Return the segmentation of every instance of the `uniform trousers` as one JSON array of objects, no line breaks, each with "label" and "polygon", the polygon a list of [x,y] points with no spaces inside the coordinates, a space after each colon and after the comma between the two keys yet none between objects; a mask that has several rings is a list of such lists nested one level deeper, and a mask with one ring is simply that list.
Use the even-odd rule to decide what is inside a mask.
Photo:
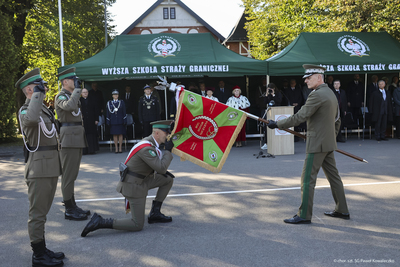
[{"label": "uniform trousers", "polygon": [[62,171],[61,188],[64,202],[71,199],[74,193],[74,183],[77,178],[79,172],[80,164],[82,156],[82,148],[62,148],[60,155],[61,157]]},{"label": "uniform trousers", "polygon": [[311,220],[312,215],[314,192],[318,173],[321,167],[325,174],[330,185],[333,197],[336,204],[335,211],[342,213],[348,213],[348,209],[345,196],[343,184],[337,169],[333,151],[329,152],[313,153],[307,154],[304,164],[301,179],[301,199],[302,201],[297,216],[307,220]]},{"label": "uniform trousers", "polygon": [[113,229],[133,231],[139,231],[143,229],[145,217],[145,206],[148,190],[159,187],[154,201],[163,202],[168,194],[173,184],[173,178],[158,174],[153,175],[148,176],[144,179],[143,183],[139,185],[138,184],[134,185],[137,187],[134,191],[138,191],[138,195],[142,195],[141,193],[146,194],[142,197],[138,198],[129,197],[125,197],[129,200],[132,218],[128,219],[115,219],[113,223]]},{"label": "uniform trousers", "polygon": [[142,136],[145,137],[150,136],[148,135],[152,134],[152,125],[150,123],[153,121],[144,121],[143,124],[143,132]]},{"label": "uniform trousers", "polygon": [[58,177],[53,177],[49,178],[44,178],[25,179],[28,187],[29,210],[28,229],[28,233],[30,238],[30,242],[35,244],[44,240],[44,236],[45,228],[46,217],[49,211],[53,201],[57,186]]}]

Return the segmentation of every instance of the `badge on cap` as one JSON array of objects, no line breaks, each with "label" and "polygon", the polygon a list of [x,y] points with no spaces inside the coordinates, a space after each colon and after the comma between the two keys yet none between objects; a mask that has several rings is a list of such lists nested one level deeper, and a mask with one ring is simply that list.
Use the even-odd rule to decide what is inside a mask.
[{"label": "badge on cap", "polygon": [[314,74],[324,74],[324,73],[326,70],[326,68],[319,65],[309,64],[304,64],[303,67],[305,70],[305,75],[302,77],[305,78],[312,76]]}]

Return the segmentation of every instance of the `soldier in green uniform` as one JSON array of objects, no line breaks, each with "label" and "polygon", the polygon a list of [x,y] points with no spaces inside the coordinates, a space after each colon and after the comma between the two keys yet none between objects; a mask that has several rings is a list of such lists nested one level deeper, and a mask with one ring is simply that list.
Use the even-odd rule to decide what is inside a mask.
[{"label": "soldier in green uniform", "polygon": [[[166,141],[167,136],[170,132],[170,126],[173,121],[157,121],[152,123],[153,131],[151,135],[145,138],[133,147],[129,153],[125,163],[128,167],[128,172],[124,180],[119,182],[117,186],[117,191],[123,195],[129,202],[132,218],[120,219],[104,219],[95,212],[91,219],[82,232],[80,236],[84,237],[90,232],[103,228],[107,228],[131,231],[140,231],[144,227],[146,198],[149,190],[153,188],[158,188],[158,190],[148,218],[148,224],[172,222],[172,218],[161,213],[160,209],[163,202],[172,187],[174,176],[167,170],[173,158],[171,152],[173,145],[172,140]],[[165,150],[160,150],[159,146],[164,143],[165,145]]]},{"label": "soldier in green uniform", "polygon": [[74,193],[74,183],[78,176],[82,153],[83,148],[87,147],[87,143],[84,128],[82,122],[82,116],[80,108],[80,100],[81,93],[80,82],[75,72],[75,68],[70,68],[57,75],[62,84],[62,89],[55,98],[55,107],[60,123],[61,162],[63,171],[61,183],[62,194],[65,207],[65,219],[74,220],[86,220],[90,214],[90,210],[83,210],[76,205]]},{"label": "soldier in green uniform", "polygon": [[33,252],[32,261],[33,266],[63,266],[64,253],[60,252],[54,252],[46,248],[45,238],[44,235],[46,218],[52,204],[57,186],[58,176],[61,175],[61,164],[58,149],[57,133],[54,115],[43,103],[45,97],[48,90],[40,74],[40,70],[37,68],[22,76],[15,85],[15,87],[21,89],[26,97],[26,101],[19,111],[19,115],[21,130],[24,136],[25,146],[29,156],[26,160],[25,170],[24,174],[28,188],[29,210],[28,231]]},{"label": "soldier in green uniform", "polygon": [[306,224],[311,222],[314,192],[318,171],[322,168],[330,184],[333,197],[336,204],[335,210],[331,212],[325,212],[326,216],[348,219],[350,218],[346,201],[343,185],[338,171],[336,167],[334,152],[337,149],[336,138],[340,125],[340,115],[336,97],[332,91],[324,82],[323,74],[326,68],[316,65],[304,64],[305,74],[303,77],[309,89],[313,90],[309,95],[305,104],[297,113],[285,119],[276,122],[272,120],[269,121],[268,127],[272,129],[276,128],[285,129],[296,126],[305,121],[307,122],[307,128],[306,157],[301,178],[301,205],[296,215],[292,218],[283,220],[285,223],[298,224]]}]

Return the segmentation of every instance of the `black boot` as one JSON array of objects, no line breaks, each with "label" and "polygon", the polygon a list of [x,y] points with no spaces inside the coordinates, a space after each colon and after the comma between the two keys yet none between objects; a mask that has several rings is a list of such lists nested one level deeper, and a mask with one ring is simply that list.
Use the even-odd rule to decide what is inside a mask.
[{"label": "black boot", "polygon": [[84,237],[90,232],[92,232],[98,229],[108,228],[111,229],[113,228],[113,220],[112,218],[106,219],[102,218],[102,216],[101,216],[96,213],[94,213],[91,219],[83,230],[81,234],[82,237]]},{"label": "black boot", "polygon": [[77,206],[75,201],[74,194],[72,196],[72,202],[74,206],[78,212],[84,214],[89,215],[91,214],[90,210],[84,210]]},{"label": "black boot", "polygon": [[31,243],[31,246],[33,250],[32,261],[32,267],[56,267],[63,266],[63,262],[64,261],[49,257],[46,252],[45,242],[41,240],[41,242],[35,244]]},{"label": "black boot", "polygon": [[80,213],[73,204],[72,199],[66,201],[64,201],[65,207],[65,219],[80,221],[81,220],[85,220],[88,218],[86,214]]},{"label": "black boot", "polygon": [[45,253],[51,258],[58,259],[56,260],[61,260],[65,258],[65,254],[62,252],[54,252],[48,249],[47,248],[46,243],[44,238],[43,240],[45,248]]},{"label": "black boot", "polygon": [[165,223],[173,221],[171,220],[173,219],[169,216],[166,216],[160,212],[161,207],[162,203],[154,200],[152,203],[152,208],[148,217],[148,222],[149,224],[156,223]]}]

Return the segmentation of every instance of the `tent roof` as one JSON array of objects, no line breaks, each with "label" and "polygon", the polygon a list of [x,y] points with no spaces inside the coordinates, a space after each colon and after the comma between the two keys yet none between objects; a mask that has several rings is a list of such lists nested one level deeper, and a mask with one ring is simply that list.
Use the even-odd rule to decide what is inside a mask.
[{"label": "tent roof", "polygon": [[[180,0],[174,0],[176,3],[192,16],[201,24],[204,26],[220,40],[224,40],[224,37],[217,31],[200,17]],[[123,35],[127,34],[134,28],[158,6],[165,0],[158,0],[158,1],[154,3],[151,7],[136,20],[126,29],[120,34]]]},{"label": "tent roof", "polygon": [[309,33],[303,32],[295,40],[279,53],[267,60],[268,64],[268,74],[272,76],[295,75],[301,75],[304,73],[303,64],[317,64],[327,67],[327,74],[375,73],[400,72],[400,43],[386,32],[345,32],[323,33]]},{"label": "tent roof", "polygon": [[210,33],[186,34],[170,34],[162,33],[160,34],[138,35],[119,35],[105,48],[97,54],[83,61],[70,65],[59,68],[59,72],[71,67],[76,67],[76,72],[80,79],[87,81],[116,80],[125,79],[141,79],[156,78],[158,75],[172,78],[185,77],[199,77],[203,76],[216,77],[253,75],[266,75],[267,66],[267,62],[244,57],[230,50],[223,46],[214,39]]}]

